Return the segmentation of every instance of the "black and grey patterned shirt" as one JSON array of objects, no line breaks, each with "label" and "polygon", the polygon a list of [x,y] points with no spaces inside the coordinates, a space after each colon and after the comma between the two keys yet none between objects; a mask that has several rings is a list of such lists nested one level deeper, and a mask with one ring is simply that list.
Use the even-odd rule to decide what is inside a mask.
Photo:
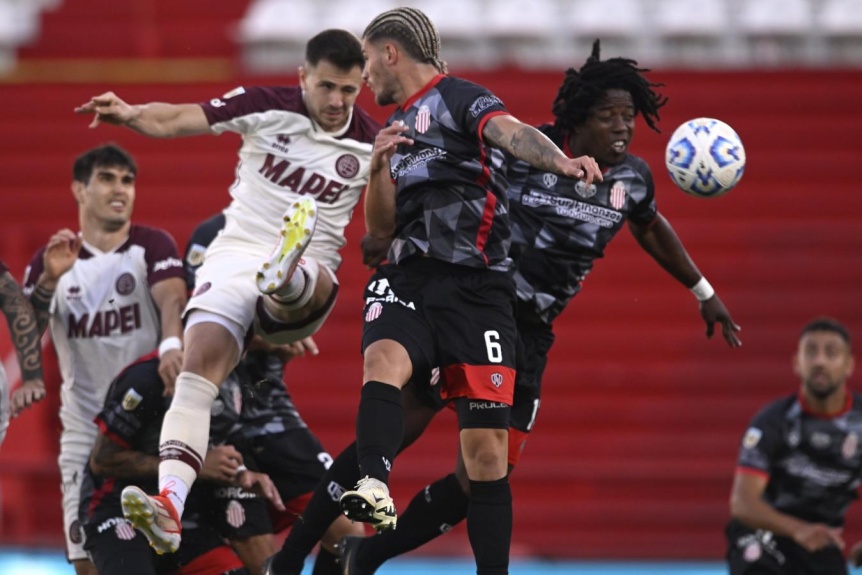
[{"label": "black and grey patterned shirt", "polygon": [[492,148],[482,141],[482,132],[487,121],[497,115],[508,114],[501,100],[483,87],[459,78],[439,75],[392,114],[387,123],[402,122],[410,129],[404,135],[415,140],[412,146],[400,145],[391,160],[391,176],[397,187],[396,233],[389,255],[390,262],[397,263],[419,253],[457,265],[506,271],[511,267],[508,251],[510,239],[505,183],[492,168]]},{"label": "black and grey patterned shirt", "polygon": [[[519,300],[533,304],[536,317],[550,324],[580,290],[581,283],[592,268],[596,259],[603,257],[604,249],[628,219],[644,225],[653,221],[657,212],[651,170],[645,161],[628,154],[623,161],[603,172],[604,180],[586,188],[583,182],[537,169],[522,161],[507,156],[506,162],[512,243],[510,254],[516,263],[515,277]],[[567,136],[548,124],[538,128],[569,155]]]},{"label": "black and grey patterned shirt", "polygon": [[838,415],[827,417],[809,412],[798,395],[783,398],[768,404],[752,420],[743,438],[738,459],[738,472],[757,473],[769,478],[763,499],[778,510],[807,521],[824,523],[834,526],[842,526],[848,506],[858,497],[857,492],[862,474],[862,396],[850,392],[845,410]]}]

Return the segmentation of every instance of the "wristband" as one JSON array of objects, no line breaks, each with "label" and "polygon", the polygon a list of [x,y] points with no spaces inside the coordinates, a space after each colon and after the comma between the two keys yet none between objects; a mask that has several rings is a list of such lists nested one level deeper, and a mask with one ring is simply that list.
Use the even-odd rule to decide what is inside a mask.
[{"label": "wristband", "polygon": [[701,302],[705,301],[711,298],[715,295],[715,290],[705,278],[706,277],[702,277],[690,290],[697,300]]},{"label": "wristband", "polygon": [[182,350],[182,343],[179,337],[173,336],[166,338],[162,340],[158,347],[158,357],[160,358],[167,352],[173,350]]}]

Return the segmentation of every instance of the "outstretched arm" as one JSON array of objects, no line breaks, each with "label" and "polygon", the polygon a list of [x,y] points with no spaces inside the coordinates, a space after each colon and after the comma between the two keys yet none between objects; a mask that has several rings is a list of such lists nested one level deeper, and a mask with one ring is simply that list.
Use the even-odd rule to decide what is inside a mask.
[{"label": "outstretched arm", "polygon": [[483,139],[491,145],[506,151],[515,157],[526,162],[539,169],[582,180],[589,186],[593,181],[602,181],[602,175],[598,165],[593,158],[586,156],[575,158],[568,158],[550,139],[537,129],[524,123],[509,115],[498,115],[488,120],[483,131]]},{"label": "outstretched arm", "polygon": [[768,480],[766,476],[742,471],[735,474],[730,503],[732,517],[751,528],[768,530],[777,535],[788,537],[810,552],[816,551],[831,545],[844,549],[844,543],[840,529],[819,523],[809,523],[780,511],[764,501],[763,496]]},{"label": "outstretched arm", "polygon": [[[704,278],[688,254],[669,222],[659,213],[649,225],[642,225],[629,221],[629,228],[641,247],[655,259],[659,265],[687,288],[692,289]],[[720,298],[714,292],[710,294],[696,294],[700,302],[701,314],[707,325],[707,337],[713,336],[715,322],[721,323],[723,337],[732,348],[742,345],[737,333],[741,329],[733,320]]]},{"label": "outstretched arm", "polygon": [[75,109],[75,113],[84,114],[94,113],[95,117],[89,127],[94,128],[101,122],[124,126],[144,135],[159,138],[168,138],[180,136],[189,136],[210,133],[209,124],[201,106],[197,104],[173,104],[156,102],[138,105],[129,105],[112,92],[108,92],[95,97]]},{"label": "outstretched arm", "polygon": [[6,318],[17,355],[21,372],[22,386],[13,394],[10,413],[14,418],[24,408],[42,399],[45,394],[45,387],[43,382],[40,335],[34,312],[17,283],[7,270],[0,274],[0,306]]}]

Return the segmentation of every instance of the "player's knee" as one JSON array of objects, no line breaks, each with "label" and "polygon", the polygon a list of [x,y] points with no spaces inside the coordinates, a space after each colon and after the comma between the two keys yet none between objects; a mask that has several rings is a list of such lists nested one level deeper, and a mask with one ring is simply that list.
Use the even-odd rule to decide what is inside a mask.
[{"label": "player's knee", "polygon": [[461,436],[462,451],[466,470],[469,479],[476,481],[490,481],[499,479],[505,476],[507,472],[507,431],[500,429],[463,429]]},{"label": "player's knee", "polygon": [[339,515],[332,523],[324,534],[321,540],[321,545],[331,552],[337,553],[337,545],[344,537],[351,536],[365,536],[364,524],[360,522],[353,522],[343,515]]},{"label": "player's knee", "polygon": [[412,362],[406,349],[399,343],[393,340],[379,340],[367,347],[364,354],[363,375],[363,382],[380,381],[401,387],[409,380],[412,374]]}]

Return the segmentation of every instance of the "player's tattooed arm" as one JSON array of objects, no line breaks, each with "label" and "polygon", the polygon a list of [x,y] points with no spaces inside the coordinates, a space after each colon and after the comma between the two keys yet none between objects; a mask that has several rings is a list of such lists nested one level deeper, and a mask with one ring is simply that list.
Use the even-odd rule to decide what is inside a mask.
[{"label": "player's tattooed arm", "polygon": [[50,319],[50,307],[54,292],[53,290],[47,288],[40,284],[37,284],[32,291],[29,298],[29,302],[32,307],[37,328],[39,334],[43,333],[47,327]]},{"label": "player's tattooed arm", "polygon": [[42,380],[42,366],[40,337],[41,333],[38,327],[34,310],[28,302],[14,278],[7,271],[0,275],[0,305],[6,318],[10,332],[18,357],[23,382]]},{"label": "player's tattooed arm", "polygon": [[560,149],[546,136],[541,132],[533,127],[523,123],[510,116],[497,116],[487,122],[483,134],[485,141],[494,146],[502,149],[519,159],[527,162],[537,168],[555,173],[558,169],[555,162],[564,157]]},{"label": "player's tattooed arm", "polygon": [[103,434],[98,434],[90,459],[90,465],[93,472],[100,475],[121,478],[156,477],[158,474],[159,456],[124,448]]},{"label": "player's tattooed arm", "polygon": [[526,162],[539,169],[578,179],[583,179],[586,185],[590,185],[594,181],[602,181],[602,175],[598,165],[592,157],[584,156],[569,159],[549,138],[536,128],[523,123],[510,115],[500,115],[491,118],[486,124],[482,134],[485,141],[493,146],[503,149],[516,158]]}]

